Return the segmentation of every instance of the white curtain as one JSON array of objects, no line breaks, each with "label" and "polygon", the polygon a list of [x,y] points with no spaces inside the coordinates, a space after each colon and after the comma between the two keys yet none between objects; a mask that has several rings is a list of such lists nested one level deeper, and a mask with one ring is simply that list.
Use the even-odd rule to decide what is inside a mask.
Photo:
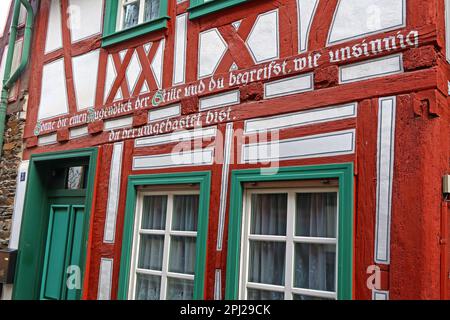
[{"label": "white curtain", "polygon": [[160,0],[146,0],[145,2],[144,21],[149,21],[158,18],[160,14],[159,15],[160,4]]},{"label": "white curtain", "polygon": [[[328,291],[335,291],[335,271],[336,245],[313,244],[297,243],[295,246],[295,287]],[[337,204],[337,193],[303,193],[297,195],[296,226],[296,236],[335,238],[336,234]]]},{"label": "white curtain", "polygon": [[[250,282],[280,285],[284,285],[285,269],[285,243],[281,242],[259,241],[255,241],[251,240],[249,251],[249,273],[248,277]],[[251,234],[258,235],[278,235],[282,236],[286,235],[287,207],[287,194],[254,194],[252,197],[251,229]],[[249,299],[253,299],[264,298],[260,295],[270,295],[273,299],[273,295],[267,292],[261,292],[255,290],[248,293]]]}]

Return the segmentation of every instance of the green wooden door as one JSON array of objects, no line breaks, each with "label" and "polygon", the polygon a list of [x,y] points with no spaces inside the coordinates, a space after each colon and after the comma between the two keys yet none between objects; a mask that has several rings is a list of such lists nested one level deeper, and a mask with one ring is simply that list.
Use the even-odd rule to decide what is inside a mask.
[{"label": "green wooden door", "polygon": [[40,298],[46,300],[76,300],[80,299],[81,293],[81,271],[83,268],[80,264],[81,260],[83,229],[85,214],[85,196],[80,196],[80,192],[65,192],[65,196],[53,197],[49,197],[49,219],[45,253],[41,286]]}]

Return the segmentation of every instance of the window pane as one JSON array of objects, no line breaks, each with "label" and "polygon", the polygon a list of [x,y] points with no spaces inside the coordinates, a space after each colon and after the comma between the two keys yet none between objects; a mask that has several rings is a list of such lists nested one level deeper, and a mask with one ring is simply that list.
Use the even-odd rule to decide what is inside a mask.
[{"label": "window pane", "polygon": [[250,241],[249,260],[249,282],[279,285],[284,285],[285,271],[285,243],[273,242]]},{"label": "window pane", "polygon": [[77,167],[72,167],[68,168],[67,187],[68,190],[72,190],[85,189],[84,185],[85,185],[84,181],[85,173],[85,167],[81,166]]},{"label": "window pane", "polygon": [[161,271],[162,269],[162,265],[164,245],[164,237],[156,235],[140,235],[141,239],[139,253],[138,268],[145,269]]},{"label": "window pane", "polygon": [[129,28],[138,24],[139,14],[139,1],[138,1],[131,3],[124,6],[124,12],[123,29]]},{"label": "window pane", "polygon": [[335,292],[335,277],[336,249],[334,245],[310,244],[295,244],[295,275],[294,286],[300,288]]},{"label": "window pane", "polygon": [[174,206],[173,213],[172,230],[181,231],[197,231],[198,212],[199,200],[199,195],[175,195],[174,198]]},{"label": "window pane", "polygon": [[252,289],[248,289],[247,294],[247,299],[250,300],[284,300],[284,293],[280,292],[267,291],[263,290]]},{"label": "window pane", "polygon": [[317,297],[302,295],[298,295],[294,294],[293,296],[293,300],[335,300],[333,299],[325,298],[321,297]]},{"label": "window pane", "polygon": [[141,229],[156,230],[164,230],[166,222],[167,200],[168,196],[145,196],[143,202],[143,209],[142,218]]},{"label": "window pane", "polygon": [[196,257],[196,238],[188,237],[177,237],[171,237],[170,254],[169,267],[169,271],[172,272],[187,274],[194,274],[195,263]]},{"label": "window pane", "polygon": [[315,237],[336,238],[337,200],[337,193],[299,193],[297,197],[296,224],[296,236]]},{"label": "window pane", "polygon": [[251,226],[251,234],[262,235],[286,235],[287,205],[287,194],[253,194],[252,199]]},{"label": "window pane", "polygon": [[193,300],[194,282],[190,280],[189,280],[170,278],[168,278],[167,291],[167,300]]},{"label": "window pane", "polygon": [[145,2],[145,6],[144,21],[149,21],[155,19],[159,17],[159,14],[160,0],[146,0]]},{"label": "window pane", "polygon": [[137,274],[136,291],[135,296],[136,300],[160,300],[160,289],[161,277],[156,276]]}]

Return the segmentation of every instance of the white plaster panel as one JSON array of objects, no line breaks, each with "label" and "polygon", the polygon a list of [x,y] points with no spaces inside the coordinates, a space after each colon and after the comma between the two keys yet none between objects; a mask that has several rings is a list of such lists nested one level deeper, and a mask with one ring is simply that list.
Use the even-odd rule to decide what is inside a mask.
[{"label": "white plaster panel", "polygon": [[299,52],[303,52],[307,51],[308,42],[311,25],[314,16],[316,11],[319,0],[297,0],[298,23],[299,45],[298,43]]},{"label": "white plaster panel", "polygon": [[200,99],[199,103],[199,107],[201,111],[205,110],[210,109],[228,106],[235,105],[240,103],[240,92],[239,90],[235,90],[230,92],[218,94]]},{"label": "white plaster panel", "polygon": [[355,129],[310,136],[283,140],[243,145],[242,158],[242,163],[254,163],[295,159],[313,158],[335,156],[355,153]]},{"label": "white plaster panel", "polygon": [[199,54],[198,77],[203,78],[214,74],[225,53],[228,48],[228,46],[222,37],[217,29],[213,29],[200,33],[199,38]]},{"label": "white plaster panel", "polygon": [[102,33],[103,11],[103,0],[70,0],[68,11],[70,15],[69,26],[70,24],[71,38],[72,42],[76,42],[80,40],[85,39],[98,34]]},{"label": "white plaster panel", "polygon": [[138,55],[136,51],[135,51],[131,59],[127,69],[126,74],[127,81],[130,91],[131,95],[134,92],[136,85],[140,75],[141,75],[142,69]]},{"label": "white plaster panel", "polygon": [[110,300],[111,298],[112,279],[113,273],[113,259],[105,258],[101,258],[99,274],[99,278],[98,291],[97,300]]},{"label": "white plaster panel", "polygon": [[142,138],[135,140],[135,148],[152,146],[165,144],[192,140],[200,138],[204,138],[215,137],[217,133],[217,127],[213,127],[209,128],[202,128],[191,130],[186,130],[178,131],[168,134]]},{"label": "white plaster panel", "polygon": [[202,149],[198,150],[175,153],[146,156],[133,157],[133,170],[153,169],[174,167],[191,166],[208,165],[212,164],[214,151],[211,147],[208,149]]},{"label": "white plaster panel", "polygon": [[55,133],[56,134],[51,134],[40,136],[38,139],[38,145],[42,146],[43,145],[48,145],[57,143],[57,134]]},{"label": "white plaster panel", "polygon": [[167,107],[149,111],[148,116],[148,121],[151,122],[157,121],[173,117],[180,116],[181,112],[181,106],[180,104],[176,104]]},{"label": "white plaster panel", "polygon": [[133,117],[122,117],[117,119],[105,120],[104,123],[104,130],[111,130],[116,129],[129,127],[131,126],[133,121]]},{"label": "white plaster panel", "polygon": [[352,103],[349,104],[316,109],[281,115],[277,115],[272,117],[255,119],[245,121],[244,130],[245,134],[249,134],[261,132],[291,128],[339,120],[351,118],[355,118],[357,114],[357,103]]},{"label": "white plaster panel", "polygon": [[395,129],[396,107],[396,96],[379,99],[378,139],[377,162],[377,183],[376,206],[375,256],[375,262],[382,264],[390,264],[390,230],[391,220],[392,192],[393,176],[395,152],[394,148],[395,144]]},{"label": "white plaster panel", "polygon": [[398,54],[376,59],[363,62],[340,67],[339,70],[339,77],[340,83],[347,83],[359,81],[385,76],[391,75],[403,72],[403,63],[402,54]]},{"label": "white plaster panel", "polygon": [[185,83],[186,54],[187,36],[187,26],[188,14],[183,14],[176,17],[175,45],[174,60],[174,64],[173,85],[177,85]]},{"label": "white plaster panel", "polygon": [[47,30],[46,39],[45,54],[56,50],[62,48],[62,26],[61,9],[60,0],[51,0],[50,11],[48,21],[48,25]]},{"label": "white plaster panel", "polygon": [[151,69],[159,89],[163,88],[162,87],[163,75],[163,64],[164,56],[165,44],[165,40],[163,39],[160,43],[156,53],[151,64]]},{"label": "white plaster panel", "polygon": [[77,127],[72,129],[71,128],[69,132],[70,138],[71,139],[77,138],[81,137],[86,136],[89,134],[88,131],[88,126],[80,126],[82,127]]},{"label": "white plaster panel", "polygon": [[74,83],[78,110],[82,110],[94,106],[97,84],[97,79],[100,51],[96,50],[83,55],[75,57],[72,60]]},{"label": "white plaster panel", "polygon": [[313,75],[314,74],[310,73],[274,81],[264,84],[264,94],[266,99],[289,95],[313,90]]},{"label": "white plaster panel", "polygon": [[106,217],[105,223],[104,236],[104,243],[113,243],[115,239],[115,234],[117,215],[118,206],[118,202],[120,197],[120,191],[122,160],[123,150],[124,144],[121,142],[114,144],[112,157],[111,160],[112,166],[111,164],[110,172],[108,194]]},{"label": "white plaster panel", "polygon": [[38,115],[38,119],[40,120],[65,114],[68,112],[68,103],[66,85],[66,79],[63,59],[60,59],[45,65],[44,64],[43,70],[41,95]]},{"label": "white plaster panel", "polygon": [[394,29],[399,28],[405,25],[406,17],[406,0],[340,0],[333,21],[329,36],[329,44],[345,41],[351,39]]},{"label": "white plaster panel", "polygon": [[278,10],[275,10],[259,15],[247,39],[246,43],[252,54],[255,63],[262,63],[279,57],[279,35]]},{"label": "white plaster panel", "polygon": [[9,244],[9,248],[18,249],[19,240],[20,236],[20,231],[23,213],[24,202],[27,182],[29,165],[29,160],[20,163],[18,172],[17,181],[16,191],[14,204],[14,208],[12,220],[11,232]]}]

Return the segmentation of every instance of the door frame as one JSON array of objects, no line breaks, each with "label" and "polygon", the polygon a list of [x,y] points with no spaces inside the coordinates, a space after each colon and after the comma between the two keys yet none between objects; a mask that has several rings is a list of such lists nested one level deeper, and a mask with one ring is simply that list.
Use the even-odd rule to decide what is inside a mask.
[{"label": "door frame", "polygon": [[58,161],[65,161],[69,162],[84,159],[89,165],[89,170],[87,176],[85,203],[85,219],[83,228],[81,261],[80,265],[82,274],[81,273],[82,293],[84,289],[84,278],[86,267],[86,258],[88,238],[90,227],[90,218],[93,201],[94,182],[97,169],[97,164],[98,148],[86,148],[82,149],[50,153],[36,154],[31,156],[24,204],[23,217],[21,225],[19,243],[15,280],[13,290],[13,299],[18,300],[39,300],[47,236],[49,216],[47,210],[47,189],[42,178],[41,173],[51,162]]}]

